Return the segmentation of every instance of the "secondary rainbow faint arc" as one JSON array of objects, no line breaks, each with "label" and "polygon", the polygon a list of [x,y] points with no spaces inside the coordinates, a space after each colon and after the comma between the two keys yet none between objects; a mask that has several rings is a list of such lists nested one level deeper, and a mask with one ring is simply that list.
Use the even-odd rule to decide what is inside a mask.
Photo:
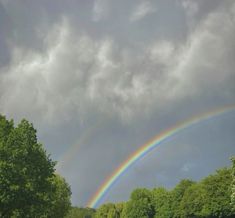
[{"label": "secondary rainbow faint arc", "polygon": [[181,131],[185,129],[193,126],[199,123],[216,117],[228,112],[235,110],[235,105],[231,105],[213,110],[206,113],[200,114],[182,122],[177,124],[172,127],[168,129],[167,129],[154,137],[149,141],[143,145],[137,150],[133,153],[122,163],[113,172],[104,182],[98,189],[96,192],[87,203],[87,207],[89,207],[96,208],[99,203],[105,195],[123,174],[128,171],[129,168],[159,145],[165,141],[166,140],[175,135]]},{"label": "secondary rainbow faint arc", "polygon": [[91,139],[93,134],[95,134],[97,130],[104,126],[105,126],[105,124],[108,119],[108,117],[104,118],[106,119],[101,119],[99,120],[91,126],[88,127],[81,135],[78,142],[71,146],[69,148],[58,161],[56,166],[56,170],[59,171],[63,168],[67,166],[65,165],[68,164],[73,158],[77,153],[78,148],[79,150],[79,145],[85,144],[90,139]]}]

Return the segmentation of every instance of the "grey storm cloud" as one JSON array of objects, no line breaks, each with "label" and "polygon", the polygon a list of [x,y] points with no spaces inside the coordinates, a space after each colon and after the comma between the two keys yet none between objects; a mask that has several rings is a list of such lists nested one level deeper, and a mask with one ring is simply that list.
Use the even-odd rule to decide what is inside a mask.
[{"label": "grey storm cloud", "polygon": [[72,119],[76,113],[85,115],[86,111],[93,107],[101,113],[112,113],[117,114],[125,120],[136,116],[147,115],[143,112],[155,111],[181,99],[204,94],[215,95],[219,85],[226,96],[233,93],[234,69],[233,55],[234,51],[234,8],[232,7],[228,12],[218,11],[212,13],[190,33],[186,41],[179,44],[169,41],[155,40],[134,50],[116,43],[111,37],[105,37],[100,40],[94,40],[85,33],[78,33],[70,24],[68,20],[64,18],[53,26],[44,38],[43,44],[46,49],[42,52],[33,51],[13,45],[11,51],[12,59],[8,67],[2,69],[1,78],[1,110],[8,113],[15,108],[20,115],[35,113],[41,119],[51,120],[55,122],[57,115],[63,120]]},{"label": "grey storm cloud", "polygon": [[[235,102],[235,71],[234,57],[235,53],[235,3],[231,1],[194,1],[190,0],[144,1],[108,1],[104,0],[86,1],[58,1],[55,5],[47,1],[28,1],[24,5],[21,1],[1,0],[0,5],[0,22],[1,28],[0,49],[0,112],[19,121],[23,116],[35,123],[38,128],[41,139],[56,157],[63,160],[63,156],[67,149],[66,140],[71,144],[81,144],[74,151],[77,156],[58,169],[72,183],[73,201],[83,205],[101,182],[114,168],[141,144],[137,142],[144,142],[160,128],[189,114]],[[188,160],[179,166],[179,173],[185,173],[196,166]],[[83,132],[100,122],[106,123],[96,127],[101,129],[84,137]],[[192,155],[190,148],[182,148],[182,155]],[[149,167],[144,173],[140,172],[140,177],[145,173],[152,172],[153,168]],[[167,167],[168,171],[161,178],[169,177],[171,170]],[[107,159],[103,159],[105,151],[110,155]],[[115,140],[120,146],[112,145]],[[74,170],[77,161],[79,166]],[[123,192],[119,192],[120,200]],[[97,159],[103,160],[96,164]]]}]

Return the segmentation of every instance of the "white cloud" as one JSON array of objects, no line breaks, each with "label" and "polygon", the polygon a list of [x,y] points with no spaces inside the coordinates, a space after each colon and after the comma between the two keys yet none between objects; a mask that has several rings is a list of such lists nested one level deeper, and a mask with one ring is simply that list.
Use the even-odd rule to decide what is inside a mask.
[{"label": "white cloud", "polygon": [[157,9],[148,1],[143,1],[138,5],[137,6],[132,13],[130,17],[130,22],[134,22],[142,19],[146,16],[157,11]]},{"label": "white cloud", "polygon": [[[201,23],[190,36],[188,41],[182,48],[182,50],[178,56],[178,63],[175,68],[174,72],[177,78],[182,81],[179,87],[183,92],[187,91],[189,95],[191,93],[197,94],[206,93],[216,89],[216,87],[230,84],[230,80],[234,79],[235,72],[233,71],[234,64],[231,58],[227,54],[234,54],[235,49],[232,45],[234,41],[232,37],[235,31],[233,23],[229,14],[231,11],[227,14],[226,12],[216,12],[209,14],[205,21]],[[231,86],[227,86],[226,89],[231,88]]]}]

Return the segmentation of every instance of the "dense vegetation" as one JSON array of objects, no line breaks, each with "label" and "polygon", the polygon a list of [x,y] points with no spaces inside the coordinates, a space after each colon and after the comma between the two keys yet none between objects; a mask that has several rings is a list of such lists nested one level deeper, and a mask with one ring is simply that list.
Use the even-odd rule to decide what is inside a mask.
[{"label": "dense vegetation", "polygon": [[96,210],[91,208],[84,208],[72,207],[66,217],[67,218],[93,218],[95,215]]},{"label": "dense vegetation", "polygon": [[232,168],[224,168],[217,170],[214,174],[210,175],[198,182],[185,179],[180,181],[173,189],[168,190],[163,187],[158,187],[151,190],[143,188],[139,188],[133,191],[130,197],[129,201],[115,204],[111,203],[107,203],[102,205],[95,211],[90,212],[90,208],[74,208],[73,211],[67,218],[143,218],[230,218],[235,217],[235,158],[231,158],[233,163]]},{"label": "dense vegetation", "polygon": [[36,131],[31,123],[23,119],[15,128],[13,121],[8,121],[5,117],[0,115],[0,217],[20,217],[25,218],[42,217],[60,218],[64,217],[67,212],[70,208],[70,197],[71,193],[68,185],[63,178],[55,174],[55,164],[46,153],[41,144],[40,145],[37,141]]},{"label": "dense vegetation", "polygon": [[235,158],[232,158],[232,167],[219,169],[214,174],[210,175],[198,182],[185,179],[180,181],[173,189],[169,190],[162,187],[157,187],[152,190],[141,188],[134,190],[131,194],[130,198],[127,202],[117,203],[107,203],[102,205],[97,209],[71,207],[70,199],[71,195],[70,187],[63,178],[55,173],[55,163],[46,152],[37,140],[36,131],[31,123],[26,120],[22,120],[16,127],[12,120],[8,120],[3,116],[0,115],[0,217],[5,218],[73,218],[230,218],[235,217]]},{"label": "dense vegetation", "polygon": [[[94,217],[97,218],[167,218],[194,218],[198,217],[211,218],[222,218],[235,217],[235,214],[233,210],[234,204],[234,194],[232,195],[232,170],[229,168],[218,169],[213,175],[210,175],[198,182],[194,182],[190,180],[181,180],[172,190],[168,190],[162,187],[155,188],[151,190],[140,188],[133,191],[128,202],[116,205],[111,203],[105,204],[98,208]],[[233,196],[233,203],[231,203],[231,195]]]}]

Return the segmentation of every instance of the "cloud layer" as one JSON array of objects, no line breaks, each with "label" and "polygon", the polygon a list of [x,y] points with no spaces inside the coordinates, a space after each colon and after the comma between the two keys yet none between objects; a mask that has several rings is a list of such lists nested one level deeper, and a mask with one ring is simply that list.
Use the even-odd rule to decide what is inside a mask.
[{"label": "cloud layer", "polygon": [[111,37],[105,37],[99,40],[95,40],[85,33],[79,32],[71,26],[69,21],[65,18],[53,26],[44,39],[43,43],[46,50],[41,52],[33,51],[12,45],[11,56],[11,63],[6,67],[1,69],[1,110],[8,113],[14,114],[15,107],[21,116],[32,113],[45,120],[55,122],[58,116],[63,120],[70,120],[76,114],[84,116],[89,109],[94,108],[100,113],[117,115],[125,121],[150,112],[159,110],[183,99],[201,95],[231,97],[234,93],[233,83],[234,79],[234,63],[233,59],[234,51],[234,42],[233,35],[235,31],[234,25],[234,6],[226,11],[217,11],[209,14],[188,36],[184,43],[176,43],[165,40],[153,40],[143,46],[132,49],[119,44]]}]

